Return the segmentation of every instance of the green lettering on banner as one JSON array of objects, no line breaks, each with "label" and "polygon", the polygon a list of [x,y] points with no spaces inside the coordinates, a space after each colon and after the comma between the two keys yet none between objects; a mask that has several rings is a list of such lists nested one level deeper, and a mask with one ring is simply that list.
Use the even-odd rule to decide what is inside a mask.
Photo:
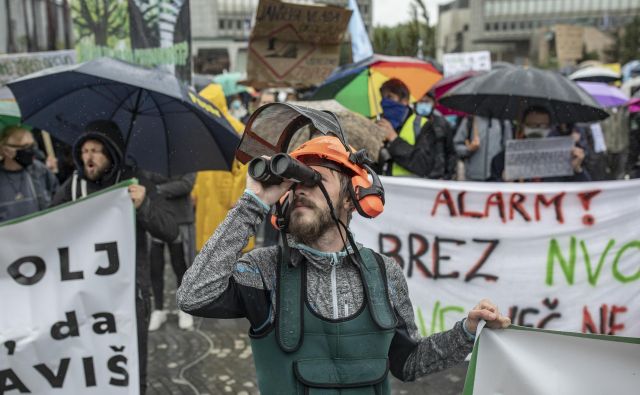
[{"label": "green lettering on banner", "polygon": [[555,257],[559,262],[562,270],[569,284],[573,286],[574,280],[576,253],[576,238],[571,235],[568,263],[565,259],[556,239],[551,239],[551,240],[548,252],[546,279],[546,284],[550,286],[553,285],[553,274]]},{"label": "green lettering on banner", "polygon": [[189,46],[187,41],[178,43],[166,48],[124,49],[115,49],[107,47],[90,44],[82,43],[77,46],[77,53],[78,61],[82,62],[102,57],[108,57],[120,59],[131,63],[135,63],[144,66],[173,65],[183,66],[187,64],[189,56],[188,57]]},{"label": "green lettering on banner", "polygon": [[432,313],[432,317],[430,329],[430,334],[427,329],[422,310],[419,306],[417,309],[417,321],[420,334],[424,337],[436,333],[446,331],[445,322],[445,315],[450,312],[454,312],[463,314],[465,309],[461,306],[449,306],[441,307],[440,301],[436,301]]},{"label": "green lettering on banner", "polygon": [[620,272],[618,267],[619,261],[623,253],[628,249],[634,247],[640,249],[640,241],[635,240],[626,244],[619,250],[614,259],[613,265],[612,269],[613,275],[616,279],[622,283],[627,283],[635,281],[640,279],[640,268],[634,275],[626,276]]},{"label": "green lettering on banner", "polygon": [[603,252],[600,256],[595,272],[592,272],[591,262],[590,255],[585,244],[584,240],[580,240],[580,244],[583,254],[587,271],[588,281],[592,286],[595,286],[597,282],[602,268],[606,257],[608,253],[611,248],[615,244],[615,240],[611,239],[608,243]]}]

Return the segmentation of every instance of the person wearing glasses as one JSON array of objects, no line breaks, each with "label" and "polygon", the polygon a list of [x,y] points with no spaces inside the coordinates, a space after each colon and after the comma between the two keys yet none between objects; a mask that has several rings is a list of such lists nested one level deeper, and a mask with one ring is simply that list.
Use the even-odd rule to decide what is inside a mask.
[{"label": "person wearing glasses", "polygon": [[36,145],[32,133],[27,129],[18,125],[5,127],[0,133],[0,222],[9,220],[33,213],[48,207],[58,187],[58,181],[54,174],[48,169],[45,164],[36,159]]}]

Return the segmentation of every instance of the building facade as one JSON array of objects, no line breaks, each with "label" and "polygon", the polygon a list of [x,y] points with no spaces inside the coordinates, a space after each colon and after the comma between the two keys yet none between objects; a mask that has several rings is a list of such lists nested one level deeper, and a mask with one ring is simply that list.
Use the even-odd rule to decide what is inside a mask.
[{"label": "building facade", "polygon": [[70,49],[73,45],[69,1],[53,0],[5,0],[0,2],[0,54],[33,52],[63,49]]},{"label": "building facade", "polygon": [[[445,25],[440,30],[444,38],[439,38],[439,50],[443,53],[451,52],[452,48],[457,50],[470,51],[476,50],[480,46],[491,51],[495,60],[504,60],[520,64],[527,62],[531,51],[531,37],[540,31],[553,32],[552,25],[575,25],[594,28],[603,32],[612,32],[630,22],[634,16],[640,14],[640,1],[636,0],[474,0],[472,1],[455,1],[440,7],[439,25],[450,19],[469,17],[463,22],[459,22],[453,27]],[[461,38],[455,43],[460,45],[451,45],[451,38],[456,36]],[[459,28],[466,26],[466,30]]]}]

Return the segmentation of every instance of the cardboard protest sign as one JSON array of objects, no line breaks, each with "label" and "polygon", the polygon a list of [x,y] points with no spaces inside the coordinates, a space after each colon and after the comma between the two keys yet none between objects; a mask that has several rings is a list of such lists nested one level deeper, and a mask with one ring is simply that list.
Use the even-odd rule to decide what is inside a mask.
[{"label": "cardboard protest sign", "polygon": [[567,176],[575,174],[571,164],[571,159],[574,142],[571,136],[567,137],[555,137],[531,139],[513,139],[506,142],[505,159],[505,180],[513,180],[539,178],[558,176]]},{"label": "cardboard protest sign", "polygon": [[366,246],[396,259],[406,276],[420,332],[424,335],[449,329],[483,298],[490,298],[517,325],[568,331],[629,336],[640,336],[640,180],[581,183],[494,183],[450,182],[386,176],[383,180],[386,201],[384,212],[374,220],[367,220],[355,215],[351,227],[356,239]]},{"label": "cardboard protest sign", "polygon": [[248,83],[256,88],[289,86],[294,87],[307,87],[321,83],[339,64],[339,46],[344,37],[352,11],[344,8],[332,6],[302,5],[282,2],[277,0],[261,0],[256,13],[256,23],[252,31],[249,43],[249,55],[247,67]]},{"label": "cardboard protest sign", "polygon": [[443,55],[443,66],[444,76],[446,77],[469,71],[491,71],[491,57],[489,51],[478,51],[476,52],[448,53]]},{"label": "cardboard protest sign", "polygon": [[475,345],[465,384],[463,395],[491,395],[495,394],[512,395],[580,394],[585,395],[616,394],[635,394],[640,386],[640,338],[619,337],[589,334],[588,335],[511,326],[505,330],[482,330]]},{"label": "cardboard protest sign", "polygon": [[138,356],[135,301],[135,224],[134,209],[127,191],[127,182],[114,188],[71,204],[43,212],[26,219],[19,219],[0,226],[0,351],[0,394],[26,393],[37,394],[139,394]]}]

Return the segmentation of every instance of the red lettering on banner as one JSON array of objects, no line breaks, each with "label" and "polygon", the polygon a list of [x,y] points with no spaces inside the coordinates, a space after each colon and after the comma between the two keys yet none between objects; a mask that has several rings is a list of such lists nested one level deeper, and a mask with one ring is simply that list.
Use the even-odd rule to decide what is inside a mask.
[{"label": "red lettering on banner", "polygon": [[481,212],[471,211],[466,211],[465,204],[465,199],[466,191],[464,191],[459,193],[457,198],[458,202],[458,208],[461,216],[475,218],[483,218],[484,216],[485,215]]},{"label": "red lettering on banner", "polygon": [[531,221],[531,216],[527,213],[526,209],[521,205],[526,199],[526,195],[519,193],[513,193],[510,198],[509,220],[514,220],[514,213],[517,212],[521,215],[524,220],[528,222]]},{"label": "red lettering on banner", "polygon": [[494,206],[498,208],[499,215],[503,223],[507,222],[506,221],[505,212],[505,207],[503,198],[503,194],[501,192],[491,193],[488,197],[485,204],[484,217],[489,217],[489,212],[491,207]]},{"label": "red lettering on banner", "polygon": [[583,306],[583,318],[582,333],[592,333],[614,335],[625,329],[625,324],[620,322],[616,322],[616,319],[619,314],[626,313],[628,309],[624,306],[612,305],[610,310],[608,304],[602,304],[599,309],[599,325],[596,325],[590,312],[587,306]]},{"label": "red lettering on banner", "polygon": [[561,192],[548,199],[545,195],[541,194],[537,194],[535,200],[535,212],[536,220],[539,221],[541,220],[540,211],[540,206],[541,204],[547,207],[553,205],[555,212],[556,219],[560,224],[564,223],[564,219],[563,215],[562,206],[563,199],[565,195],[565,192]]},{"label": "red lettering on banner", "polygon": [[443,189],[437,194],[431,213],[432,216],[435,216],[437,209],[440,204],[444,204],[449,209],[449,213],[451,217],[457,216],[455,205],[450,193],[447,189]]},{"label": "red lettering on banner", "polygon": [[[566,192],[559,192],[553,195],[540,193],[531,195],[531,199],[527,199],[527,195],[517,192],[507,194],[501,191],[493,192],[484,197],[484,203],[481,210],[470,210],[467,206],[467,191],[459,191],[454,195],[447,189],[441,189],[436,196],[431,211],[431,216],[436,216],[440,206],[445,206],[450,217],[487,218],[497,214],[502,222],[513,221],[518,217],[529,223],[533,218],[536,222],[542,221],[544,212],[553,213],[557,223],[564,225],[565,221],[563,204],[565,203]],[[585,210],[589,211],[589,204],[592,198],[601,192],[595,190],[576,194]],[[588,212],[582,218],[583,225],[590,226],[596,221]],[[528,200],[529,208],[524,207]]]},{"label": "red lettering on banner", "polygon": [[[597,195],[602,191],[599,190],[595,190],[591,191],[579,193],[578,192],[578,196],[584,209],[588,212],[590,208],[591,199]],[[582,218],[583,224],[587,226],[591,226],[595,223],[595,219],[592,215],[587,213]]]}]

